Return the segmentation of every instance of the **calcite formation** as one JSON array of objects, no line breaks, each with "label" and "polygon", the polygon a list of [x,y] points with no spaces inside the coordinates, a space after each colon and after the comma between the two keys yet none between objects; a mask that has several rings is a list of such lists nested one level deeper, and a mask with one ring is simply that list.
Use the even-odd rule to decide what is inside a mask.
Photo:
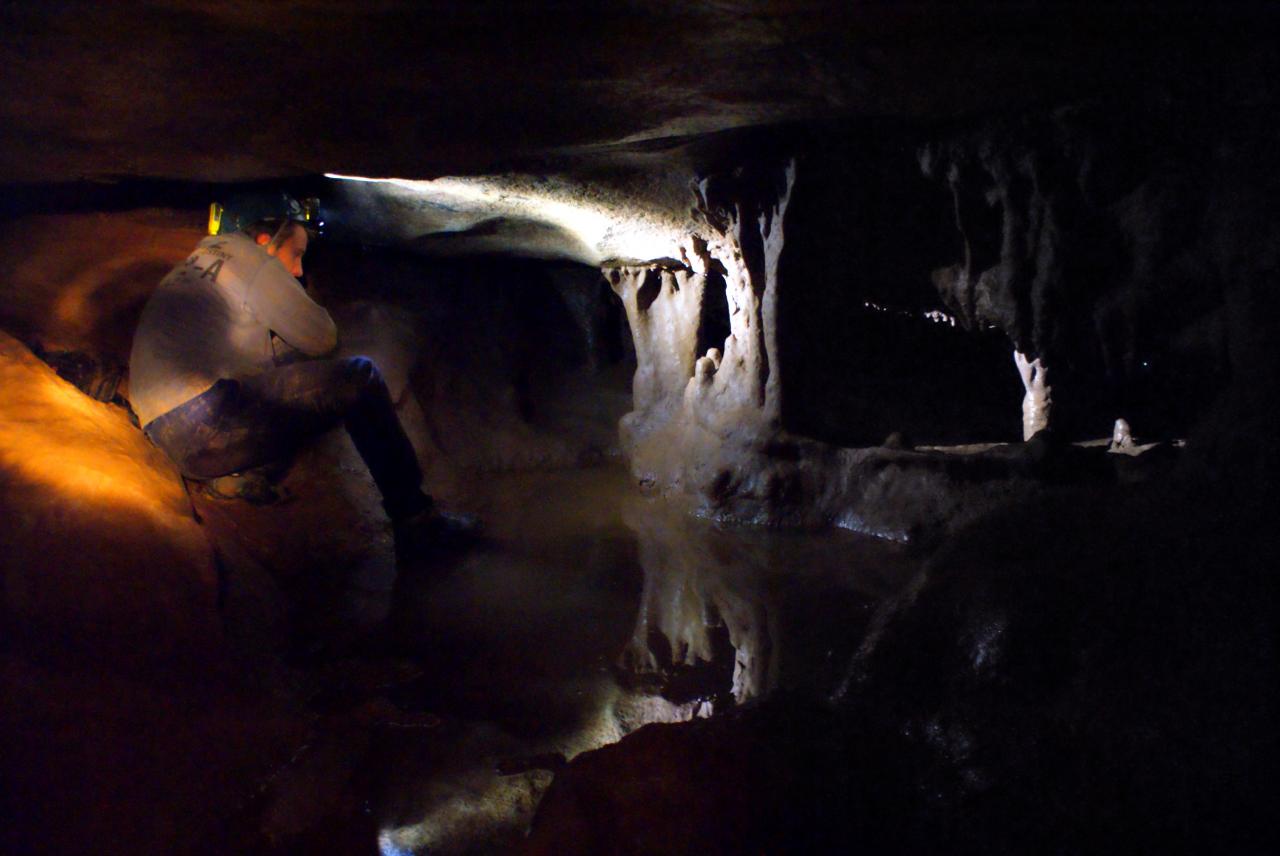
[{"label": "calcite formation", "polygon": [[[658,263],[605,267],[605,276],[622,300],[634,335],[638,365],[633,390],[635,410],[622,420],[623,442],[638,478],[644,483],[698,490],[707,486],[706,451],[729,440],[739,443],[759,440],[777,429],[781,392],[776,371],[778,264],[783,245],[783,221],[795,177],[795,164],[790,162],[783,171],[774,196],[740,196],[732,201],[718,198],[715,183],[706,178],[695,186],[697,229],[682,242],[679,267]],[[723,342],[708,342],[708,318],[713,316],[713,301],[726,300],[729,332]]]},{"label": "calcite formation", "polygon": [[[694,670],[718,666],[717,654],[728,656],[728,651],[717,651],[713,634],[722,628],[732,652],[733,663],[729,686],[697,686],[707,696],[728,692],[739,703],[761,697],[777,686],[779,635],[775,603],[752,573],[751,546],[728,538],[712,547],[704,531],[698,532],[699,523],[669,509],[665,514],[646,507],[639,513],[626,514],[626,524],[638,537],[644,580],[634,632],[618,663],[622,669],[645,678],[673,670]],[[655,636],[663,639],[665,651],[654,648]]]},{"label": "calcite formation", "polygon": [[1134,445],[1131,428],[1126,419],[1118,418],[1114,424],[1110,450],[1115,451],[1132,449]]},{"label": "calcite formation", "polygon": [[1049,423],[1051,400],[1051,391],[1047,381],[1047,370],[1040,358],[1030,359],[1020,351],[1014,350],[1014,359],[1025,389],[1022,410],[1023,440],[1030,440],[1036,433],[1049,428]]},{"label": "calcite formation", "polygon": [[[980,478],[956,472],[977,472],[981,467],[927,453],[837,447],[788,433],[781,418],[784,390],[779,369],[779,265],[784,239],[783,223],[797,172],[794,162],[775,172],[739,169],[731,178],[716,174],[693,183],[694,225],[681,240],[680,259],[603,266],[606,279],[621,298],[630,323],[637,357],[632,410],[620,422],[621,441],[637,482],[656,493],[688,501],[695,514],[736,522],[817,528],[833,525],[891,540],[910,541],[925,530],[952,527],[989,501]],[[990,477],[1000,480],[1012,474],[1008,461],[992,461]],[[727,314],[727,326],[716,321],[720,300]],[[1039,389],[1047,406],[1047,387]]]}]

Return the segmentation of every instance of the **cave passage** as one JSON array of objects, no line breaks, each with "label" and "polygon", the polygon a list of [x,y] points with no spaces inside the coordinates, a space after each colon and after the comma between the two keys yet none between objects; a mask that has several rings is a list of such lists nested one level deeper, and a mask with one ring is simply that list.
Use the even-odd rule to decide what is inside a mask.
[{"label": "cave passage", "polygon": [[[299,20],[161,0],[122,14],[123,4],[3,5],[4,126],[0,186],[0,851],[19,853],[521,853],[530,854],[1271,852],[1276,703],[1274,587],[1280,277],[1276,22],[1260,11],[1096,9],[1076,20],[1045,5],[885,10],[879,4],[690,2],[598,15],[572,2],[537,10],[295,2]],[[411,551],[348,434],[337,428],[265,467],[206,481],[185,479],[140,427],[130,399],[131,341],[157,284],[205,238],[211,203],[284,194],[305,201],[312,240],[300,284],[337,326],[336,358],[367,357],[384,428],[393,406],[435,505],[406,487],[427,536]],[[478,514],[483,534],[458,540],[432,508]],[[213,274],[199,306],[244,309]],[[272,252],[235,238],[263,266]],[[226,90],[202,93],[225,64]]]}]

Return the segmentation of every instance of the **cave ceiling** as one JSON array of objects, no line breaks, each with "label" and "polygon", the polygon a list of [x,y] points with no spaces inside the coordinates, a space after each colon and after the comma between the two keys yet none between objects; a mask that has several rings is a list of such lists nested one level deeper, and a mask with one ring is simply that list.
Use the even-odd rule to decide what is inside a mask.
[{"label": "cave ceiling", "polygon": [[1220,97],[1249,99],[1223,80],[1224,68],[1270,52],[1271,19],[1265,7],[1237,4],[1196,5],[859,3],[831,0],[529,3],[294,0],[278,3],[186,0],[108,3],[69,2],[5,3],[0,11],[0,182],[47,182],[128,177],[231,181],[327,173],[424,178],[494,172],[537,158],[584,159],[609,150],[752,126],[869,117],[938,122],[1133,87],[1206,87]]}]

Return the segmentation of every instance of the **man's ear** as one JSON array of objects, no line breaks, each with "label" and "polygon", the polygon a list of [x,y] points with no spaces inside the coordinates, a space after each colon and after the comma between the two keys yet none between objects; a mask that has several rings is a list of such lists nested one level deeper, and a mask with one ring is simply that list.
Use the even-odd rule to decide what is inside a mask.
[{"label": "man's ear", "polygon": [[271,241],[271,237],[264,232],[260,233],[256,236],[256,243],[260,246],[265,246]]}]

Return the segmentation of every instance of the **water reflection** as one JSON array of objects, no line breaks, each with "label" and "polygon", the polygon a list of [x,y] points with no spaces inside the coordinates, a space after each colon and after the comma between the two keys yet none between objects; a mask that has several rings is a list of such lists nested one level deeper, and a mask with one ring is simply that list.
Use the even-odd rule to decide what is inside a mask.
[{"label": "water reflection", "polygon": [[[658,679],[656,688],[679,699],[690,691],[679,680],[683,671],[702,672],[705,680],[688,682],[709,700],[728,693],[738,703],[760,696],[777,685],[778,607],[766,583],[768,554],[751,534],[727,533],[656,502],[624,504],[623,519],[636,538],[644,580],[634,630],[617,664],[625,674]],[[727,670],[728,686],[722,682]]]},{"label": "water reflection", "polygon": [[398,639],[423,667],[423,679],[392,694],[396,705],[438,713],[446,723],[436,730],[396,734],[396,749],[388,753],[382,838],[388,847],[446,852],[500,842],[522,832],[551,774],[520,759],[566,757],[604,745],[647,723],[705,716],[784,686],[828,694],[835,685],[877,603],[908,579],[911,569],[898,548],[842,532],[814,535],[722,528],[637,494],[621,467],[551,473],[503,475],[476,484],[468,505],[481,508],[493,534],[492,543],[443,567],[425,568],[401,581],[394,615]]}]

